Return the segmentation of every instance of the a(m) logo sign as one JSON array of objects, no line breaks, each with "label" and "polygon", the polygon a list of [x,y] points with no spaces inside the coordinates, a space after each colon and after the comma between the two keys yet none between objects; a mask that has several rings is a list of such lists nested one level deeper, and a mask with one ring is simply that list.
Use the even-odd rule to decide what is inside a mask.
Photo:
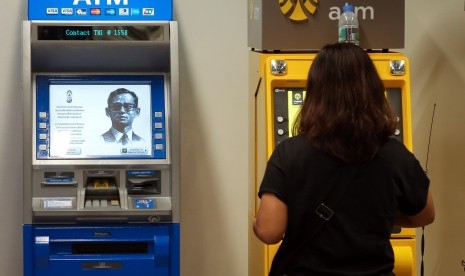
[{"label": "a(m) logo sign", "polygon": [[285,15],[290,19],[294,21],[303,21],[307,20],[309,16],[314,14],[317,9],[318,3],[319,0],[279,0],[279,3],[281,11]]}]

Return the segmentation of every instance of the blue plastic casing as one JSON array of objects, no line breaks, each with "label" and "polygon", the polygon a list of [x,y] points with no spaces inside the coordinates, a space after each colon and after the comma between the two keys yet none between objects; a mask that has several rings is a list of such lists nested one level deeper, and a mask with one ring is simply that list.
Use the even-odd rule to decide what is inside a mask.
[{"label": "blue plastic casing", "polygon": [[144,225],[135,225],[81,226],[59,225],[23,225],[24,236],[24,276],[64,275],[71,276],[84,276],[89,275],[110,276],[131,275],[137,271],[138,275],[180,276],[179,264],[180,252],[179,254],[180,232],[179,224],[166,224]]},{"label": "blue plastic casing", "polygon": [[71,20],[82,21],[173,21],[172,0],[159,0],[155,1],[151,0],[45,0],[28,0],[28,20],[64,20],[69,21]]}]

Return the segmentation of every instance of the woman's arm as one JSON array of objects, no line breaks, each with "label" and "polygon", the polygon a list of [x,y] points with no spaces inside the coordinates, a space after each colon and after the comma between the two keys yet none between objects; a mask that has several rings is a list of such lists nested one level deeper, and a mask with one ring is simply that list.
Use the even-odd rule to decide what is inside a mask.
[{"label": "woman's arm", "polygon": [[394,219],[394,224],[401,227],[411,228],[422,227],[432,223],[435,218],[435,210],[432,196],[430,191],[428,191],[427,201],[426,205],[422,211],[417,214],[413,216],[408,216],[401,214],[396,215]]},{"label": "woman's arm", "polygon": [[287,219],[288,221],[287,212],[287,205],[283,202],[275,195],[271,193],[265,193],[261,196],[261,200],[256,219],[254,220],[253,229],[256,236],[263,242],[267,244],[275,244],[281,241],[283,237],[287,227]]}]

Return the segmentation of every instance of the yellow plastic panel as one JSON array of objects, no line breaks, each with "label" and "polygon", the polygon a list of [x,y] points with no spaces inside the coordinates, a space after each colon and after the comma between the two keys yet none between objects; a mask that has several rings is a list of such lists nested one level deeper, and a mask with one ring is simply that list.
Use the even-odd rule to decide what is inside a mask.
[{"label": "yellow plastic panel", "polygon": [[396,276],[416,276],[416,243],[415,239],[392,239],[391,242],[394,250],[395,260],[394,268],[394,272]]}]

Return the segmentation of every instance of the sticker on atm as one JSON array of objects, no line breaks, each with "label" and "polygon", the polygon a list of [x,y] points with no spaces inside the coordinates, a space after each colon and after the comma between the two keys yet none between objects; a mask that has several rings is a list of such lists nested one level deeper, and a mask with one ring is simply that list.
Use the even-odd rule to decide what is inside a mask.
[{"label": "sticker on atm", "polygon": [[46,209],[68,209],[73,207],[72,203],[72,199],[47,199],[43,200],[43,208]]},{"label": "sticker on atm", "polygon": [[135,199],[134,203],[134,207],[137,209],[154,209],[155,202],[153,198],[142,198],[138,199]]}]

